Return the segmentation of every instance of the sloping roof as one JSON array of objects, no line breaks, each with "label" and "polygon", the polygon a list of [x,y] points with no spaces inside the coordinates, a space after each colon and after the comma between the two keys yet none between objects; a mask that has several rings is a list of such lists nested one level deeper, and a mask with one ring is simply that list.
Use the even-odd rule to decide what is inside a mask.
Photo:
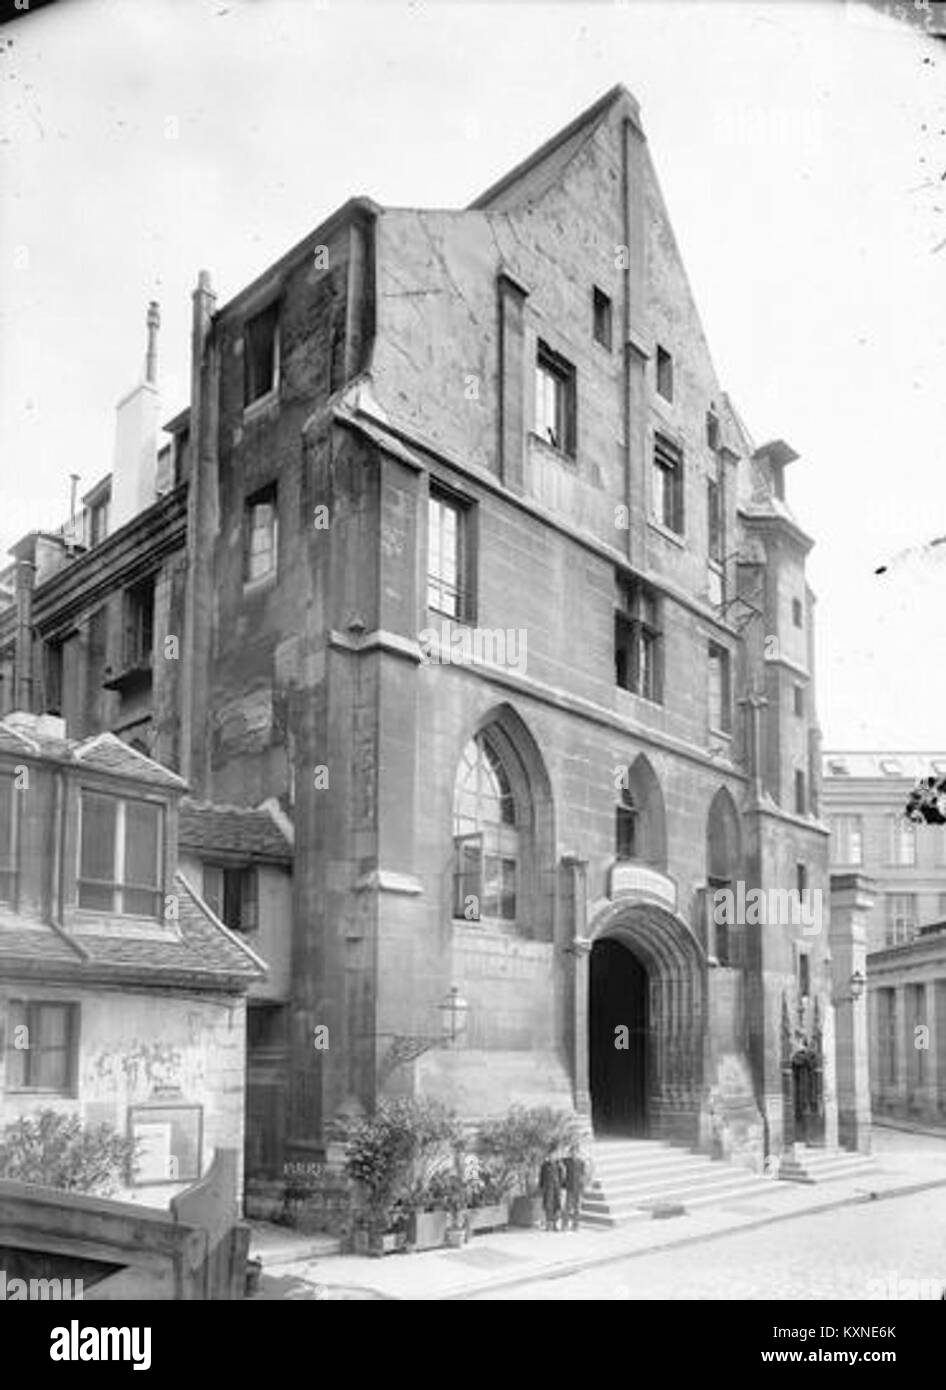
[{"label": "sloping roof", "polygon": [[184,797],[180,805],[179,844],[182,849],[190,849],[205,854],[217,854],[248,859],[266,859],[282,863],[291,863],[293,852],[292,841],[268,804],[255,808],[211,803]]},{"label": "sloping roof", "polygon": [[175,929],[160,935],[144,936],[84,933],[80,935],[15,918],[0,918],[0,977],[34,973],[49,981],[64,976],[91,983],[132,978],[137,982],[240,991],[266,974],[265,962],[212,914],[182,874],[176,874],[179,913]]},{"label": "sloping roof", "polygon": [[612,88],[576,118],[476,198],[469,206],[471,210],[499,211],[522,202],[531,201],[539,197],[558,180],[562,172],[618,102],[626,102],[636,121],[640,119],[637,101],[626,87],[619,84]]},{"label": "sloping roof", "polygon": [[63,720],[46,716],[25,718],[15,713],[0,720],[0,752],[75,765],[153,785],[183,789],[187,785],[178,775],[132,747],[110,732],[102,733],[81,741],[65,738]]}]

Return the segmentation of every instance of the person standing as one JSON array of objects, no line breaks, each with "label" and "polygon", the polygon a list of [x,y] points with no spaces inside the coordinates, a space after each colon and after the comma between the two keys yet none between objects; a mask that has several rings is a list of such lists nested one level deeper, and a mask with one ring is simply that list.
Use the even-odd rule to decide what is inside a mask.
[{"label": "person standing", "polygon": [[577,1144],[573,1144],[563,1162],[565,1205],[563,1224],[563,1229],[579,1230],[581,1202],[587,1179],[587,1165]]},{"label": "person standing", "polygon": [[545,1230],[557,1230],[561,1211],[562,1181],[562,1163],[557,1153],[551,1153],[545,1159],[540,1167],[539,1181],[545,1219]]}]

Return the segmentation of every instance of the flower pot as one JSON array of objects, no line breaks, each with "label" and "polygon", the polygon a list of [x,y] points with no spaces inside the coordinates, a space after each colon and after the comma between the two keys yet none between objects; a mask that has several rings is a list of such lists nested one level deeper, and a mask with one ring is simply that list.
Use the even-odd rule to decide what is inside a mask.
[{"label": "flower pot", "polygon": [[442,1209],[428,1212],[416,1212],[411,1215],[407,1237],[407,1244],[418,1251],[440,1247],[444,1244],[448,1220],[448,1213]]},{"label": "flower pot", "polygon": [[468,1227],[471,1232],[496,1229],[507,1226],[510,1220],[509,1203],[505,1201],[471,1209],[468,1213]]},{"label": "flower pot", "polygon": [[509,1212],[509,1224],[516,1227],[525,1228],[531,1228],[541,1225],[543,1217],[543,1210],[541,1198],[529,1196],[516,1196],[512,1201]]},{"label": "flower pot", "polygon": [[465,1225],[457,1225],[446,1228],[445,1237],[447,1246],[453,1248],[459,1248],[465,1243],[467,1236]]},{"label": "flower pot", "polygon": [[353,1234],[353,1253],[360,1255],[367,1255],[370,1251],[370,1237],[368,1231],[363,1230],[356,1230]]},{"label": "flower pot", "polygon": [[375,1257],[380,1257],[404,1248],[407,1239],[403,1232],[387,1232],[370,1235],[369,1254]]}]

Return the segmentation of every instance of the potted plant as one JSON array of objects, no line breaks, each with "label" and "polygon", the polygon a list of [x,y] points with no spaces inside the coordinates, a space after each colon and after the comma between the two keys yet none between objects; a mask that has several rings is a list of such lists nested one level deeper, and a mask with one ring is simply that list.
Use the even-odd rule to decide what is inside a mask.
[{"label": "potted plant", "polygon": [[508,1181],[504,1187],[499,1171],[484,1161],[478,1160],[478,1172],[475,1182],[470,1184],[470,1199],[467,1217],[468,1230],[472,1233],[479,1231],[499,1229],[509,1225],[509,1204],[510,1190]]},{"label": "potted plant", "polygon": [[571,1113],[544,1107],[530,1108],[515,1106],[504,1116],[481,1127],[478,1143],[480,1154],[490,1160],[499,1183],[512,1194],[509,1216],[511,1225],[531,1227],[540,1224],[542,1217],[539,1177],[542,1161],[551,1154],[569,1145],[579,1134],[577,1120]]}]

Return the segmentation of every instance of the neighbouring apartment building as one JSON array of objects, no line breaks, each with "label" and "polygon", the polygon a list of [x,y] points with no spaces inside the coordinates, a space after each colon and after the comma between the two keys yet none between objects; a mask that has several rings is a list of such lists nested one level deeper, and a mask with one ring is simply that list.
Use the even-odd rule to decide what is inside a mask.
[{"label": "neighbouring apartment building", "polygon": [[934,1121],[946,1115],[946,826],[912,822],[905,815],[909,795],[921,781],[946,774],[946,752],[890,752],[834,751],[824,753],[824,806],[831,825],[831,872],[859,871],[873,882],[874,904],[867,917],[867,968],[872,1108],[877,1114]]},{"label": "neighbouring apartment building", "polygon": [[[63,642],[77,678],[58,687],[66,721],[99,721],[181,775],[193,799],[186,853],[201,865],[199,892],[239,931],[263,911],[263,877],[248,888],[242,871],[266,863],[271,901],[292,903],[260,954],[286,953],[259,1006],[258,1125],[262,1173],[323,1151],[333,1118],[368,1108],[384,1093],[437,1095],[471,1118],[520,1102],[573,1106],[600,1133],[668,1135],[760,1164],[800,1133],[833,1144],[849,1101],[836,1090],[831,946],[861,908],[856,894],[829,922],[827,843],[812,662],[814,602],[804,571],[812,542],[788,506],[785,470],[797,456],[781,439],[756,446],[716,377],[632,95],[617,87],[463,210],[392,209],[355,197],[223,306],[202,271],[194,294],[192,392],[146,489],[112,485],[108,536],[39,577],[45,535],[24,541],[0,638],[11,704],[43,708],[49,648]],[[820,900],[811,926],[785,905],[791,890]],[[136,617],[135,586],[153,580],[150,628]],[[115,516],[119,493],[144,509]],[[245,838],[235,807],[254,814]],[[735,914],[714,910],[728,889]]]},{"label": "neighbouring apartment building", "polygon": [[192,881],[179,868],[177,846],[182,779],[108,732],[80,741],[67,738],[61,718],[17,713],[0,720],[0,1116],[5,1123],[50,1109],[94,1125],[105,1123],[138,1141],[137,1163],[117,1195],[160,1208],[208,1171],[216,1149],[231,1149],[242,1162],[246,1052],[246,993],[266,975],[263,963],[247,944],[206,910]]}]

